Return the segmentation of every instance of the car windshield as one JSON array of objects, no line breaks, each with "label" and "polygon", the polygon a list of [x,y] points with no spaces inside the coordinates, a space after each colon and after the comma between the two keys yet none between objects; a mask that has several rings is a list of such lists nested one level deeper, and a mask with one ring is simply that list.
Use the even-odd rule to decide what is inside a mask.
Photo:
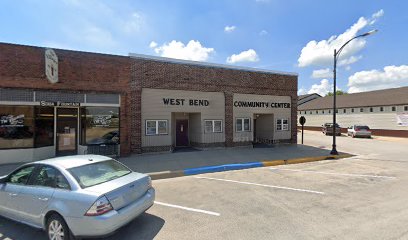
[{"label": "car windshield", "polygon": [[98,162],[68,169],[71,174],[77,181],[82,188],[86,188],[116,179],[128,174],[132,171],[120,163],[114,160],[108,160],[106,161]]}]

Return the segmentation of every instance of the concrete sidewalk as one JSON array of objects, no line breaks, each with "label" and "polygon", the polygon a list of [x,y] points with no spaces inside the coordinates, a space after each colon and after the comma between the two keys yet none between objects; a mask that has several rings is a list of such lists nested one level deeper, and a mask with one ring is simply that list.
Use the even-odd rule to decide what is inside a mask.
[{"label": "concrete sidewalk", "polygon": [[178,171],[186,169],[203,167],[208,166],[217,166],[221,165],[242,163],[257,162],[275,160],[283,160],[297,158],[317,157],[330,155],[330,151],[328,150],[302,145],[286,144],[284,145],[278,145],[274,147],[266,148],[255,148],[243,147],[235,148],[215,149],[200,151],[185,152],[165,153],[160,153],[136,155],[119,159],[121,161],[135,171],[144,173],[148,173],[168,171]]},{"label": "concrete sidewalk", "polygon": [[[165,153],[135,154],[128,157],[118,159],[135,171],[145,173],[150,173],[172,171],[181,171],[187,169],[204,167],[209,166],[217,166],[229,164],[234,164],[255,162],[279,160],[285,160],[297,158],[304,158],[329,156],[331,151],[327,150],[303,145],[285,144],[267,148],[251,148],[247,147],[231,148],[215,149],[200,151]],[[7,174],[22,164],[5,164],[0,166],[0,176]]]}]

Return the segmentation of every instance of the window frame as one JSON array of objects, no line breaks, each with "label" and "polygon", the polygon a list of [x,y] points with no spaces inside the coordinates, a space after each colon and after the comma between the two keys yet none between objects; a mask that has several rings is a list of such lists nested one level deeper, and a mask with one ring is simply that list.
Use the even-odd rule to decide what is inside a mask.
[{"label": "window frame", "polygon": [[[289,131],[289,118],[277,118],[276,121],[276,128],[275,126],[276,131]],[[284,124],[284,122],[285,121],[288,123]],[[280,122],[280,123],[277,122],[281,121]],[[279,128],[280,126],[280,130]]]},{"label": "window frame", "polygon": [[[251,132],[251,128],[252,126],[251,122],[251,118],[245,117],[240,117],[235,119],[235,131],[238,132]],[[245,120],[248,120],[249,124],[247,125],[249,126],[248,130],[245,130],[245,123],[244,125]],[[238,127],[237,122],[239,119],[241,122],[241,128],[242,129],[238,130],[237,125]]]},{"label": "window frame", "polygon": [[[223,120],[219,119],[213,119],[215,120],[209,119],[205,120],[204,121],[204,132],[205,134],[216,133],[223,133]],[[220,131],[215,131],[215,122],[219,122],[221,123],[221,127]],[[211,122],[212,131],[207,131],[206,128],[206,124],[207,122]]]},{"label": "window frame", "polygon": [[[156,119],[158,120],[152,119],[147,119],[149,120],[145,120],[145,136],[153,136],[168,135],[169,129],[168,120],[166,119]],[[155,122],[155,128],[156,130],[154,134],[149,134],[147,130],[148,128],[148,122]],[[159,133],[159,122],[166,122],[166,133]]]}]

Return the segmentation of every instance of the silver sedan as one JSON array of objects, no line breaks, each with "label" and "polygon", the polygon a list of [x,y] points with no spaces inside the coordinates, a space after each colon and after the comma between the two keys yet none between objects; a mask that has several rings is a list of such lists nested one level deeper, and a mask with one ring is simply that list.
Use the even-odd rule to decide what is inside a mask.
[{"label": "silver sedan", "polygon": [[108,235],[128,223],[151,207],[154,203],[155,191],[152,186],[150,177],[144,174],[134,172],[119,162],[107,157],[95,155],[77,155],[46,160],[25,164],[10,174],[0,178],[0,215],[46,231],[49,239],[72,239],[76,237],[91,237]]}]

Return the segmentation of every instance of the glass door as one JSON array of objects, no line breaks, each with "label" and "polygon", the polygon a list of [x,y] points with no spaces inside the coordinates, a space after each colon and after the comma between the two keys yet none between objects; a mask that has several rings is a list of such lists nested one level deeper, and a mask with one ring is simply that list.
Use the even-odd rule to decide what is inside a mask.
[{"label": "glass door", "polygon": [[57,120],[56,118],[57,123],[56,136],[57,136],[56,143],[57,147],[56,148],[56,156],[77,155],[77,150],[78,118],[78,108],[57,108]]}]

